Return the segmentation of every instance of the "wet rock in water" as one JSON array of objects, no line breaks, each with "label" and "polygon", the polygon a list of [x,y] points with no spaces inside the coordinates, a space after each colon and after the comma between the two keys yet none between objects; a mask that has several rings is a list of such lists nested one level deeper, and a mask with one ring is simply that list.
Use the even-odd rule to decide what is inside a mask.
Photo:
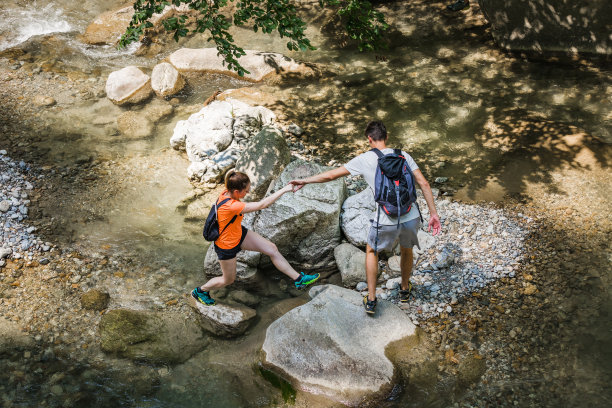
[{"label": "wet rock in water", "polygon": [[[271,206],[260,211],[255,217],[254,230],[277,245],[280,251],[291,264],[299,270],[321,272],[331,272],[335,269],[334,248],[340,244],[341,234],[339,223],[341,204],[346,196],[346,187],[343,179],[338,179],[331,182],[306,185],[295,193],[285,194]],[[280,177],[273,183],[272,192],[285,186],[292,180],[308,177],[329,169],[314,163],[297,160],[287,165]],[[269,258],[264,256],[259,266],[270,266]]]},{"label": "wet rock in water", "polygon": [[385,349],[390,343],[415,337],[415,328],[410,319],[402,310],[388,302],[379,301],[375,317],[371,317],[364,313],[361,296],[354,291],[330,285],[313,287],[309,292],[313,298],[310,302],[290,311],[268,327],[263,347],[265,354],[265,365],[286,375],[294,386],[305,391],[322,394],[351,406],[359,405],[367,400],[381,396],[392,388],[394,365],[385,354]]},{"label": "wet rock in water", "polygon": [[365,253],[358,248],[348,243],[342,243],[334,249],[334,254],[335,260],[342,277],[342,284],[346,287],[355,287],[357,284],[365,279]]},{"label": "wet rock in water", "polygon": [[105,90],[108,98],[114,103],[118,105],[122,105],[128,103],[138,103],[148,98],[152,92],[150,77],[143,72],[138,68],[134,66],[129,66],[117,71],[112,72],[107,79]]},{"label": "wet rock in water", "polygon": [[103,292],[96,289],[92,289],[85,293],[81,297],[81,305],[84,309],[100,311],[106,309],[110,300],[110,296],[107,292]]},{"label": "wet rock in water", "polygon": [[251,190],[249,194],[246,198],[252,201],[258,201],[264,197],[271,182],[278,177],[284,168],[290,161],[291,155],[287,144],[281,130],[273,126],[266,126],[248,142],[236,164],[236,171],[244,172],[249,176],[251,183]]},{"label": "wet rock in water", "polygon": [[0,355],[22,349],[26,348],[30,348],[34,346],[34,340],[21,330],[21,328],[18,324],[0,317]]},{"label": "wet rock in water", "polygon": [[273,123],[275,119],[274,113],[262,106],[251,106],[236,100],[229,99],[222,101],[214,101],[183,121],[179,121],[175,127],[173,135],[170,140],[171,146],[176,150],[186,151],[191,164],[188,171],[190,178],[205,182],[213,182],[220,181],[228,169],[234,166],[241,152],[250,138],[261,130],[264,125]]},{"label": "wet rock in water", "polygon": [[142,114],[141,112],[128,111],[121,114],[117,119],[117,126],[119,131],[125,136],[129,138],[143,138],[151,136],[153,132],[153,125],[147,116]]},{"label": "wet rock in water", "polygon": [[244,290],[232,290],[229,296],[232,300],[250,307],[254,307],[258,305],[261,301],[260,297],[254,294],[248,292]]},{"label": "wet rock in water", "polygon": [[182,90],[185,84],[185,81],[183,77],[171,64],[165,62],[157,65],[153,68],[151,79],[151,85],[154,92],[160,97],[171,96]]},{"label": "wet rock in water", "polygon": [[299,126],[293,123],[288,126],[287,131],[291,134],[298,137],[302,135],[304,132],[304,130]]},{"label": "wet rock in water", "polygon": [[200,326],[193,320],[192,316],[176,313],[164,313],[123,309],[110,310],[100,319],[99,330],[102,350],[127,358],[134,360],[168,364],[184,362],[207,345],[208,341],[204,335]]},{"label": "wet rock in water", "polygon": [[244,333],[256,315],[256,311],[246,306],[229,305],[218,303],[213,306],[207,306],[200,303],[191,298],[190,300],[201,318],[200,321],[203,328],[213,334],[223,337],[235,337]]},{"label": "wet rock in water", "polygon": [[460,362],[457,371],[457,380],[460,385],[464,387],[477,382],[486,370],[486,361],[481,355],[471,354],[464,357]]},{"label": "wet rock in water", "polygon": [[219,56],[216,48],[203,48],[195,49],[183,48],[174,52],[168,57],[168,61],[181,72],[206,72],[226,75],[248,80],[253,82],[268,81],[277,82],[287,78],[295,79],[314,78],[320,75],[316,70],[309,66],[277,53],[249,50],[245,50],[246,55],[238,58],[238,62],[250,73],[245,73],[243,77],[239,77],[237,73],[227,68],[222,56]]},{"label": "wet rock in water", "polygon": [[373,193],[369,187],[361,192],[346,199],[342,207],[342,214],[341,218],[342,224],[342,229],[344,234],[351,244],[363,248],[367,245],[367,238],[370,228],[370,220],[376,218],[375,203]]},{"label": "wet rock in water", "polygon": [[49,96],[41,95],[37,95],[33,98],[32,103],[36,106],[42,107],[45,106],[51,106],[55,104],[56,100],[53,98]]}]

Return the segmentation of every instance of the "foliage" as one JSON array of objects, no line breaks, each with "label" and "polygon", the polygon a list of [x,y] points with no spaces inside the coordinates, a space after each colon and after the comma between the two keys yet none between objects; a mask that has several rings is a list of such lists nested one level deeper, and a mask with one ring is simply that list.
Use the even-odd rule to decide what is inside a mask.
[{"label": "foliage", "polygon": [[[228,4],[228,0],[137,0],[134,4],[134,14],[128,28],[120,40],[119,47],[124,47],[129,44],[140,40],[145,34],[146,30],[154,26],[150,21],[154,14],[159,14],[170,4],[177,6],[185,4],[191,9],[198,12],[193,32],[210,33],[209,41],[214,41],[218,54],[222,56],[229,69],[234,70],[241,76],[248,72],[238,63],[238,59],[245,54],[244,50],[235,44],[233,37],[228,31],[232,24],[228,18],[220,10]],[[303,51],[316,49],[305,36],[306,23],[297,15],[297,10],[290,0],[229,0],[236,1],[236,10],[233,16],[233,24],[240,26],[251,25],[255,32],[260,30],[267,34],[277,31],[282,38],[288,38],[287,46],[288,50]],[[372,8],[372,4],[366,0],[319,0],[320,7],[331,7],[336,9],[350,38],[356,40],[361,51],[378,49],[383,45],[382,39],[383,33],[388,27],[382,14]],[[163,20],[163,26],[166,31],[172,32],[176,41],[190,32],[186,25],[187,17],[183,14]]]}]

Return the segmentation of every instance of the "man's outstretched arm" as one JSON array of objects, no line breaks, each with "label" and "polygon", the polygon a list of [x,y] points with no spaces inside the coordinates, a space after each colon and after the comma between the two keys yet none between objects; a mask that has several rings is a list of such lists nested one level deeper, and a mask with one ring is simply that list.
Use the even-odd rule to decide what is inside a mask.
[{"label": "man's outstretched arm", "polygon": [[295,192],[302,188],[304,185],[314,183],[321,183],[331,181],[343,176],[346,176],[350,174],[348,170],[343,166],[312,176],[302,179],[289,181],[292,186],[293,184],[293,191]]},{"label": "man's outstretched arm", "polygon": [[429,209],[430,217],[428,225],[428,231],[433,228],[433,235],[437,235],[441,229],[441,225],[437,211],[434,202],[433,194],[429,184],[420,170],[416,169],[418,170],[413,171],[414,176],[422,191],[424,197]]}]

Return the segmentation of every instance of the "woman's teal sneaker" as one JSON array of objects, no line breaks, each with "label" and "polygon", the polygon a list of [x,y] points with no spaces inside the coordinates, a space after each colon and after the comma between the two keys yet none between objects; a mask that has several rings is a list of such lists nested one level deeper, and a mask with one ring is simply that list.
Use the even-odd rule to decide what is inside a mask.
[{"label": "woman's teal sneaker", "polygon": [[300,275],[298,279],[294,281],[294,282],[296,289],[303,289],[315,282],[321,276],[318,273],[313,275],[307,275],[303,272],[300,272]]},{"label": "woman's teal sneaker", "polygon": [[209,292],[201,291],[200,292],[199,288],[195,288],[191,293],[191,296],[198,301],[203,304],[209,306],[215,305],[216,301],[212,298],[210,297]]}]

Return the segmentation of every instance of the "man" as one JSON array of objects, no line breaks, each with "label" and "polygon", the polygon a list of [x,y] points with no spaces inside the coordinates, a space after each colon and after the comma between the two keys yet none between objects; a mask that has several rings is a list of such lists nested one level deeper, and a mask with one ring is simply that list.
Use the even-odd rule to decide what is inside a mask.
[{"label": "man", "polygon": [[[397,218],[391,217],[381,210],[378,231],[378,241],[376,245],[377,232],[376,218],[369,231],[366,248],[366,279],[368,287],[368,294],[364,299],[364,306],[367,313],[374,314],[377,302],[376,295],[376,286],[378,267],[378,253],[372,248],[376,247],[378,251],[385,250],[391,251],[399,238],[401,251],[401,260],[400,264],[402,278],[400,294],[400,302],[408,302],[412,287],[410,280],[413,264],[413,257],[412,246],[418,245],[417,232],[420,225],[420,214],[417,206],[413,205],[408,213],[400,217],[400,225],[397,229]],[[375,177],[378,161],[378,155],[371,150],[354,158],[343,166],[304,179],[291,181],[295,192],[307,184],[326,182],[351,174],[363,176],[371,189],[375,192]],[[428,226],[435,236],[440,232],[441,226],[429,184],[414,161],[406,152],[402,151],[416,182],[420,186],[429,209],[430,217]],[[378,149],[384,154],[392,153],[393,149],[386,147],[387,132],[383,123],[379,121],[372,121],[366,127],[365,134],[371,147]]]}]

